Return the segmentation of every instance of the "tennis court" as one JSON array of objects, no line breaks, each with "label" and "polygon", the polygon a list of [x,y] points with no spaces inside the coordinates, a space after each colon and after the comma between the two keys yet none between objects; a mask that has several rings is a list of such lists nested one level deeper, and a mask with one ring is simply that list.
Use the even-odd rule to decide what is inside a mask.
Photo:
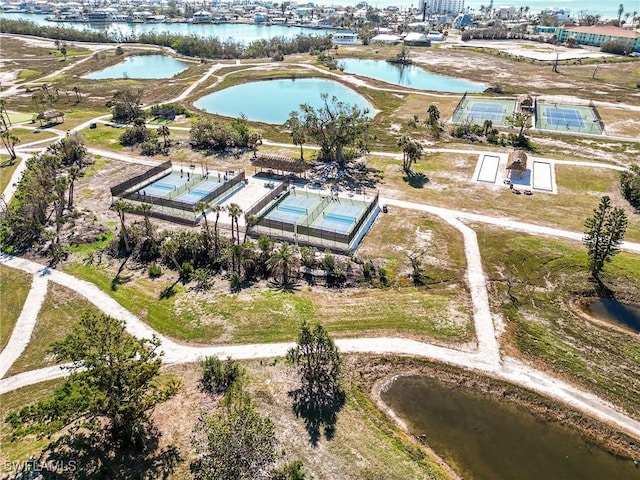
[{"label": "tennis court", "polygon": [[453,123],[466,123],[483,125],[486,120],[490,120],[494,126],[508,126],[505,120],[506,117],[513,115],[516,104],[515,100],[495,99],[465,96],[460,101],[453,115],[452,120]]},{"label": "tennis court", "polygon": [[313,226],[317,228],[321,228],[325,230],[334,231],[340,233],[349,233],[358,219],[366,209],[366,203],[361,206],[339,204],[338,202],[332,204],[323,212],[323,216],[319,217],[319,221],[315,224]]},{"label": "tennis court", "polygon": [[190,187],[187,187],[187,191],[181,195],[175,199],[187,203],[196,204],[203,198],[218,188],[221,183],[214,180],[216,179],[211,179],[203,182],[197,183]]},{"label": "tennis court", "polygon": [[264,216],[271,220],[294,224],[298,223],[303,217],[306,217],[316,204],[320,202],[320,197],[310,197],[299,194],[295,195],[289,194]]},{"label": "tennis court", "polygon": [[146,185],[138,190],[139,193],[145,195],[146,197],[165,198],[169,198],[173,192],[177,192],[180,187],[184,186],[187,182],[187,176],[185,175],[181,178],[179,172],[173,172],[157,180]]},{"label": "tennis court", "polygon": [[536,128],[544,130],[552,130],[602,135],[604,127],[594,106],[564,105],[538,102],[536,116]]}]

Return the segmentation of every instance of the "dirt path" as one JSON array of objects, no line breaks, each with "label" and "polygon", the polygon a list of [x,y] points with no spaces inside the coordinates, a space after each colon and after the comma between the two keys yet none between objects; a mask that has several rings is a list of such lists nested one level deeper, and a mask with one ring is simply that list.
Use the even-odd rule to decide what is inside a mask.
[{"label": "dirt path", "polygon": [[7,344],[0,354],[0,378],[4,377],[12,365],[20,356],[28,344],[31,336],[36,324],[37,318],[46,297],[48,281],[40,274],[33,275],[32,284],[20,315],[17,320],[9,340]]}]

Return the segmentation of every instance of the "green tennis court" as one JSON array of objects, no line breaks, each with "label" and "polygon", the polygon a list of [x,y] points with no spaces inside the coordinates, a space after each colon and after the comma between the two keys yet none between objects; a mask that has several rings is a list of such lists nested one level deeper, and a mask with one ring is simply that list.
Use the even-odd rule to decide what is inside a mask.
[{"label": "green tennis court", "polygon": [[512,116],[516,106],[516,100],[487,98],[468,96],[464,96],[460,101],[454,112],[452,119],[452,123],[466,123],[483,125],[486,120],[490,120],[494,126],[509,126],[505,119],[508,116]]},{"label": "green tennis court", "polygon": [[601,135],[604,133],[604,125],[599,116],[594,106],[559,105],[552,103],[538,102],[536,114],[536,129],[549,130]]}]

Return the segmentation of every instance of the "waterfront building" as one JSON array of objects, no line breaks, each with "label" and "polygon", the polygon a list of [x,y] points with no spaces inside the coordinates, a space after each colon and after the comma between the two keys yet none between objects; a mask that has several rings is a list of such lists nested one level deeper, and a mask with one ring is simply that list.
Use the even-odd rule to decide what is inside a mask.
[{"label": "waterfront building", "polygon": [[464,0],[419,0],[418,7],[418,12],[426,12],[427,15],[436,14],[443,14],[452,15],[460,13],[464,10]]},{"label": "waterfront building", "polygon": [[556,30],[556,34],[559,41],[565,42],[570,38],[574,38],[577,44],[595,46],[599,47],[605,42],[615,40],[626,42],[629,44],[629,52],[636,51],[640,51],[640,34],[632,30],[625,29],[611,25],[596,25],[592,26],[560,27]]},{"label": "waterfront building", "polygon": [[353,32],[348,32],[337,32],[332,35],[332,44],[337,45],[360,45],[363,43],[359,39],[357,33]]}]

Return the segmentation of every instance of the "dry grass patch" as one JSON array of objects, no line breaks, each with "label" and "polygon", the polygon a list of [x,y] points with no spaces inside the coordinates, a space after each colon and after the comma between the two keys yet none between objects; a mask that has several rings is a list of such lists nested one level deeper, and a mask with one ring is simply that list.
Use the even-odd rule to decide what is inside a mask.
[{"label": "dry grass patch", "polygon": [[19,270],[0,265],[0,303],[2,307],[0,310],[0,350],[4,349],[9,340],[16,322],[21,312],[31,286],[32,276]]},{"label": "dry grass patch", "polygon": [[47,294],[43,305],[38,315],[37,322],[29,342],[22,354],[11,367],[7,374],[9,376],[53,365],[55,361],[49,353],[50,348],[53,343],[64,339],[71,330],[72,326],[79,321],[81,314],[85,311],[97,312],[96,307],[78,294],[67,288],[49,281]]}]

